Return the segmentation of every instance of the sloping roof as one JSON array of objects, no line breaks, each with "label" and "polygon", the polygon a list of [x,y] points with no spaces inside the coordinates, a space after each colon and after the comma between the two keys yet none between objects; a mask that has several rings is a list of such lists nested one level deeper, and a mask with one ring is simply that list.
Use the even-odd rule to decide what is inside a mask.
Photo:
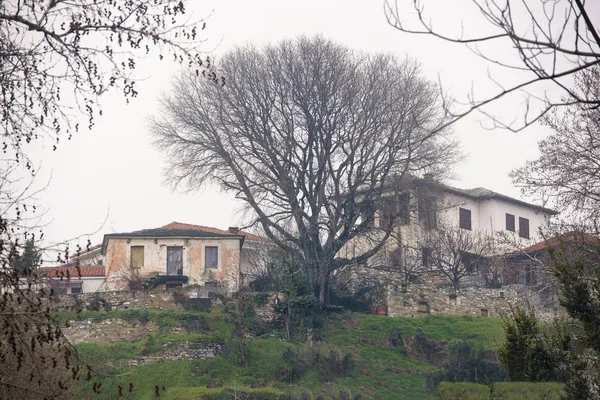
[{"label": "sloping roof", "polygon": [[107,234],[106,233],[105,238],[116,237],[151,237],[155,238],[162,237],[208,237],[212,238],[219,237],[244,238],[242,235],[227,233],[210,232],[192,229],[174,229],[154,228],[152,229],[145,229],[137,231],[121,233]]},{"label": "sloping roof", "polygon": [[483,200],[494,199],[501,200],[527,207],[533,208],[550,215],[555,215],[559,212],[548,208],[530,203],[505,195],[493,191],[482,187],[480,187],[469,189],[463,189],[452,187],[447,185],[439,184],[440,187],[444,190],[468,197],[479,201]]},{"label": "sloping roof", "polygon": [[77,252],[73,253],[70,258],[72,259],[76,259],[87,254],[95,251],[102,248],[102,243],[92,246],[88,247],[90,248],[84,247],[77,255]]},{"label": "sloping roof", "polygon": [[583,235],[579,233],[567,233],[569,234],[564,234],[559,237],[553,237],[535,244],[522,250],[525,252],[533,252],[545,249],[548,247],[551,247],[559,245],[562,243],[587,244],[592,244],[597,245],[600,241],[600,239],[596,236],[587,234]]},{"label": "sloping roof", "polygon": [[185,223],[175,222],[175,221],[161,227],[163,229],[174,229],[197,230],[207,232],[217,233],[222,234],[229,234],[227,235],[235,234],[244,236],[248,240],[255,240],[260,241],[265,239],[257,235],[242,231],[237,231],[233,232],[229,230],[224,230],[212,227],[191,224]]},{"label": "sloping roof", "polygon": [[176,222],[172,222],[159,228],[145,229],[131,232],[121,233],[105,234],[102,246],[102,254],[105,254],[108,239],[113,238],[143,237],[154,238],[174,237],[201,238],[223,238],[240,239],[240,247],[246,239],[260,241],[264,241],[265,239],[253,234],[237,230],[222,230],[217,228]]},{"label": "sloping roof", "polygon": [[43,276],[56,277],[60,278],[61,277],[67,278],[68,277],[74,278],[83,277],[101,277],[105,276],[105,267],[101,265],[94,265],[92,266],[78,266],[80,267],[72,266],[46,267],[39,267],[38,272]]}]

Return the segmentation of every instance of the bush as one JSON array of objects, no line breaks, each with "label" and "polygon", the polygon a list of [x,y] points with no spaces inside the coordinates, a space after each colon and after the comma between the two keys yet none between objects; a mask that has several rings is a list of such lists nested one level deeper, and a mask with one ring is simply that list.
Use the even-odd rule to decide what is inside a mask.
[{"label": "bush", "polygon": [[448,347],[448,354],[442,369],[434,373],[428,377],[428,388],[433,391],[442,381],[483,383],[488,382],[492,383],[505,381],[509,378],[502,365],[498,362],[497,355],[494,351],[475,348],[468,342],[463,340],[454,340]]},{"label": "bush", "polygon": [[343,356],[339,350],[335,349],[331,349],[327,356],[322,357],[322,361],[325,368],[327,377],[341,377],[350,375],[350,373],[354,365],[353,359],[351,354],[349,353]]},{"label": "bush", "polygon": [[526,311],[517,306],[511,308],[511,318],[504,318],[504,330],[506,339],[498,352],[500,360],[506,369],[512,381],[528,381],[532,382],[543,381],[554,381],[561,380],[558,366],[562,360],[557,359],[559,347],[568,346],[568,343],[553,343],[550,347],[545,344],[550,340],[542,335],[538,322],[534,315],[533,310]]}]

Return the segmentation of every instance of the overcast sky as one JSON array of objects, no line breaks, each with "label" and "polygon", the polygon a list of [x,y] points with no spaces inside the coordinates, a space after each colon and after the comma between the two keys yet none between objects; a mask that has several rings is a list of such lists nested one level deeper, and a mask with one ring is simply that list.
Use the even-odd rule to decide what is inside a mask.
[{"label": "overcast sky", "polygon": [[[39,195],[37,203],[47,208],[44,231],[47,242],[60,241],[93,232],[92,243],[101,243],[103,233],[122,232],[156,227],[175,221],[226,228],[240,223],[239,203],[215,187],[207,187],[203,191],[185,194],[174,192],[163,181],[164,158],[151,145],[148,126],[148,116],[162,112],[156,102],[160,93],[169,90],[169,80],[177,70],[175,65],[164,62],[160,63],[153,61],[140,64],[137,76],[144,79],[137,85],[141,95],[127,106],[117,93],[103,99],[104,115],[92,131],[82,131],[53,153],[51,143],[45,143],[39,155],[43,160],[39,183],[52,176],[50,186]],[[513,72],[489,70],[487,64],[461,45],[450,45],[428,37],[409,35],[398,31],[387,24],[381,0],[305,0],[299,1],[277,0],[213,0],[189,2],[195,17],[211,14],[205,32],[208,38],[205,48],[217,57],[234,46],[252,42],[258,44],[272,42],[302,34],[319,34],[353,48],[371,52],[391,52],[401,56],[407,55],[421,62],[424,74],[432,79],[441,79],[446,90],[458,97],[463,96],[474,87],[482,96],[493,89],[487,73],[506,80],[519,79]],[[503,130],[485,130],[480,125],[481,116],[474,116],[459,123],[454,127],[466,157],[464,162],[455,168],[456,180],[450,183],[464,188],[481,186],[511,196],[520,197],[519,189],[513,187],[507,173],[537,155],[537,142],[548,133],[545,127],[533,126],[520,133],[513,133]],[[438,27],[458,32],[461,21],[474,31],[482,27],[475,10],[455,0],[431,2]],[[522,103],[497,103],[495,111],[509,118]],[[511,52],[507,46],[487,50],[510,56]],[[410,1],[402,9],[406,18],[411,18]],[[79,240],[82,245],[88,240],[85,236]]]}]

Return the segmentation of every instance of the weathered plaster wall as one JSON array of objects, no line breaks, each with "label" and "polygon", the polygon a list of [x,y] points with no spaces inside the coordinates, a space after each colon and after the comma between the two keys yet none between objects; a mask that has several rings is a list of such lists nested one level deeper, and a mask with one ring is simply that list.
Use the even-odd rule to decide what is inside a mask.
[{"label": "weathered plaster wall", "polygon": [[[225,284],[227,290],[233,291],[240,287],[240,243],[239,239],[219,238],[202,239],[196,238],[112,238],[108,241],[106,253],[107,283],[107,290],[126,290],[122,272],[128,268],[130,260],[132,246],[144,246],[144,265],[140,270],[142,277],[150,277],[158,274],[165,275],[167,271],[167,247],[180,245],[183,249],[182,261],[183,265],[183,274],[189,277],[188,284],[196,284],[203,285],[209,282],[217,281]],[[218,268],[205,268],[205,246],[218,246]]]}]

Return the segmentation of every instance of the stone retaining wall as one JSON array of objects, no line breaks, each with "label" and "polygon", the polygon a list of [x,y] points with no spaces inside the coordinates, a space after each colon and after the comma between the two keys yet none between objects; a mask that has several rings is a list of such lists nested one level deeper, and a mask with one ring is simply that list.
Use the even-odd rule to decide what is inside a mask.
[{"label": "stone retaining wall", "polygon": [[163,345],[164,351],[160,356],[150,356],[140,357],[128,360],[127,361],[127,366],[136,366],[148,364],[154,362],[165,360],[207,359],[214,358],[223,352],[223,345],[219,343],[214,343],[200,344],[196,342],[188,342],[170,343],[166,343]]},{"label": "stone retaining wall", "polygon": [[58,297],[54,307],[61,310],[78,310],[76,309],[103,311],[126,309],[132,308],[137,309],[168,309],[183,310],[183,306],[175,302],[174,293],[166,291],[162,292],[156,291],[150,292],[120,291],[108,292],[89,293],[73,295],[63,295]]}]

